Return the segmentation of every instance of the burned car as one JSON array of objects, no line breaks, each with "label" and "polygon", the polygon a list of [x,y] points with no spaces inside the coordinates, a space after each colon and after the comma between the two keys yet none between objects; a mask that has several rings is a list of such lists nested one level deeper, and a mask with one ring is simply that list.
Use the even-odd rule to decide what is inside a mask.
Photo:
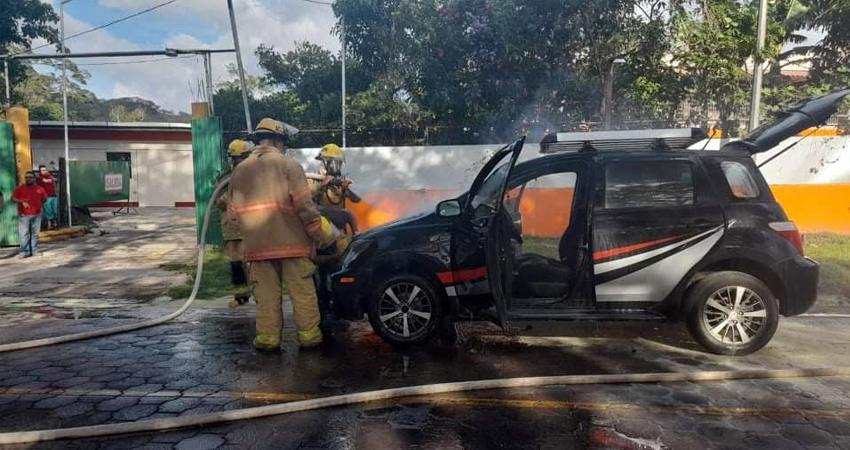
[{"label": "burned car", "polygon": [[433,337],[442,326],[453,321],[486,318],[506,328],[509,322],[533,320],[622,320],[669,319],[684,320],[693,338],[712,353],[741,355],[754,352],[768,343],[777,329],[779,317],[798,315],[809,309],[817,299],[818,263],[804,256],[801,236],[775,199],[752,157],[808,128],[820,125],[835,112],[850,89],[804,102],[744,138],[713,151],[687,149],[701,137],[698,130],[685,129],[551,134],[541,141],[541,156],[517,165],[524,138],[501,148],[484,166],[466,194],[439,203],[432,213],[404,219],[369,231],[357,237],[345,253],[340,270],[330,277],[336,312],[345,318],[361,318],[365,312],[378,335],[391,343],[422,343]]}]

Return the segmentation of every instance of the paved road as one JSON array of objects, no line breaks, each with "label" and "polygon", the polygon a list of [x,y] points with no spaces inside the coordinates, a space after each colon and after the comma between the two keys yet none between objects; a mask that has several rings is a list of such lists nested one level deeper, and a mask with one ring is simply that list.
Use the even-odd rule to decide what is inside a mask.
[{"label": "paved road", "polygon": [[[102,424],[187,415],[375,389],[440,382],[524,376],[773,368],[850,367],[844,356],[850,354],[849,317],[803,317],[783,320],[774,342],[756,355],[734,358],[705,354],[695,346],[682,326],[656,323],[538,323],[508,335],[485,323],[461,325],[462,343],[437,343],[421,349],[400,349],[384,344],[364,322],[337,329],[324,349],[299,351],[291,324],[285,328],[285,349],[277,355],[258,354],[251,348],[253,305],[231,311],[219,300],[203,302],[174,323],[116,336],[0,355],[0,432]],[[294,414],[222,425],[146,434],[0,447],[21,449],[42,448],[312,449],[391,448],[444,449],[801,449],[850,449],[850,378],[813,378],[799,379],[672,384],[569,386],[492,391],[403,400]],[[176,308],[179,302],[68,298],[60,295],[31,297],[18,294],[0,299],[0,343],[121,324],[159,315]],[[137,242],[141,248],[157,249],[157,233]],[[99,252],[82,246],[77,250],[98,258]],[[88,268],[80,277],[90,276],[96,269]],[[135,256],[145,262],[145,251]]]},{"label": "paved road", "polygon": [[120,214],[114,217],[108,209],[94,213],[100,226],[84,237],[55,243],[41,244],[43,255],[30,259],[14,259],[15,249],[0,249],[0,297],[48,298],[57,299],[78,298],[82,299],[103,298],[145,299],[157,296],[171,285],[180,283],[184,276],[161,270],[159,265],[170,262],[184,262],[196,255],[194,210],[169,208],[141,208],[138,214]]},{"label": "paved road", "polygon": [[[850,318],[799,318],[784,321],[774,343],[756,355],[738,358],[711,356],[696,350],[681,327],[646,324],[540,324],[511,337],[484,323],[461,327],[466,341],[458,345],[438,344],[422,349],[397,349],[384,344],[365,324],[357,323],[337,332],[324,350],[298,351],[293,328],[287,328],[285,351],[276,355],[256,354],[250,347],[253,307],[234,311],[209,303],[178,322],[118,336],[6,354],[0,358],[0,431],[89,425],[193,414],[374,389],[439,382],[540,375],[717,370],[752,368],[831,367],[844,363],[841,355],[850,354],[847,333]],[[610,385],[536,388],[411,399],[305,413],[178,431],[6,448],[183,448],[454,448],[485,449],[494,448],[691,449],[751,448],[755,449],[850,448],[850,381],[844,377],[654,385]],[[35,323],[11,326],[20,340],[42,332]],[[61,334],[76,321],[67,318],[68,326],[52,326],[52,333]],[[127,319],[99,319],[124,323]]]}]

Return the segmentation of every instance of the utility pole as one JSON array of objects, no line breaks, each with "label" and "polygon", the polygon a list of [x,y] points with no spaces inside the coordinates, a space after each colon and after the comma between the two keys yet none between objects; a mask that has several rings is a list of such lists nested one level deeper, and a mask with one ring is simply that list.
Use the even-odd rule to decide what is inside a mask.
[{"label": "utility pole", "polygon": [[204,52],[203,55],[207,92],[209,112],[211,117],[214,115],[214,105],[213,98],[214,92],[212,84],[212,77],[211,60],[210,62],[211,54],[208,52]]},{"label": "utility pole", "polygon": [[235,50],[236,51],[237,65],[241,84],[242,92],[243,104],[245,112],[246,124],[246,129],[249,134],[252,130],[252,122],[250,114],[247,88],[238,36],[235,14],[232,0],[227,0]]},{"label": "utility pole", "polygon": [[[72,204],[70,183],[69,154],[69,146],[67,92],[67,59],[63,59],[62,64],[62,87],[63,109],[64,147],[65,169],[66,198],[68,213],[68,226],[72,227]],[[65,36],[64,9],[64,5],[73,0],[63,0],[60,4],[60,53],[65,54],[65,46],[64,42]]]},{"label": "utility pole", "polygon": [[619,57],[611,60],[609,70],[604,84],[603,113],[603,130],[606,131],[610,130],[611,126],[612,114],[613,90],[614,76],[614,65],[626,63],[624,59]]},{"label": "utility pole", "polygon": [[5,91],[5,104],[7,109],[11,107],[11,101],[10,94],[11,96],[10,84],[9,67],[8,62],[8,58],[4,58],[4,69]]},{"label": "utility pole", "polygon": [[749,130],[751,131],[758,127],[759,123],[761,93],[764,63],[761,58],[765,46],[768,8],[767,0],[759,0],[759,10],[757,36],[757,45],[756,54],[754,58],[753,73],[753,87],[750,112]]},{"label": "utility pole", "polygon": [[342,147],[346,149],[346,46],[345,27],[344,16],[341,20],[341,36],[342,40],[341,61],[342,70],[341,72],[342,94]]}]

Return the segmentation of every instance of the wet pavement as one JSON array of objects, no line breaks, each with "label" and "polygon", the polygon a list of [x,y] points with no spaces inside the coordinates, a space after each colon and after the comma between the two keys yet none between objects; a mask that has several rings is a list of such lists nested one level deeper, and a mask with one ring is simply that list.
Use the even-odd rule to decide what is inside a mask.
[{"label": "wet pavement", "polygon": [[[321,350],[298,350],[289,302],[285,303],[284,351],[269,355],[252,350],[254,305],[229,310],[223,300],[203,301],[173,323],[119,335],[0,355],[0,432],[81,426],[191,415],[377,389],[441,382],[527,376],[714,370],[848,367],[850,317],[801,317],[782,320],[776,338],[759,353],[741,358],[705,354],[694,344],[682,326],[676,324],[605,322],[535,323],[506,334],[490,324],[476,323],[459,325],[460,342],[437,342],[422,348],[403,349],[385,344],[364,322],[339,325]],[[244,449],[398,449],[771,449],[850,449],[850,378],[824,377],[820,378],[695,383],[562,386],[500,390],[404,399],[155,433],[4,446],[0,449]],[[0,344],[117,325],[165,314],[179,306],[179,301],[146,301],[137,297],[29,297],[18,293],[0,298]],[[156,249],[156,242],[140,239],[139,246]],[[144,263],[144,251],[136,255]]]},{"label": "wet pavement", "polygon": [[[735,358],[708,355],[693,346],[685,331],[676,325],[607,323],[537,324],[509,336],[488,324],[468,324],[460,327],[465,341],[454,345],[445,342],[418,349],[399,349],[383,343],[364,322],[337,329],[324,349],[299,351],[292,327],[285,329],[285,350],[273,355],[256,353],[249,345],[253,332],[252,305],[231,311],[220,302],[205,305],[174,323],[117,336],[5,354],[0,357],[0,432],[89,425],[189,415],[384,388],[441,382],[525,376],[773,368],[836,367],[850,350],[846,331],[850,319],[809,317],[784,320],[774,342],[756,355]],[[572,386],[515,389],[414,398],[150,434],[10,446],[0,448],[334,448],[454,448],[477,449],[501,448],[678,449],[749,448],[753,449],[850,448],[850,379],[824,378],[665,384]],[[11,326],[19,340],[43,334],[31,323]],[[63,334],[76,320],[62,319],[68,326],[53,326],[50,334]],[[130,319],[112,319],[99,324],[127,323]]]}]

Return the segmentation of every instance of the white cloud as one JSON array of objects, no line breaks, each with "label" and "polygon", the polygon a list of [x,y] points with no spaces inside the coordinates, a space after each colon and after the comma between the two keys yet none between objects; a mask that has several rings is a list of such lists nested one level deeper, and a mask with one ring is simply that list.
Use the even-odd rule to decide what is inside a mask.
[{"label": "white cloud", "polygon": [[[294,48],[294,42],[308,40],[337,52],[340,47],[337,37],[329,33],[335,22],[331,8],[298,0],[235,0],[237,23],[245,70],[250,74],[260,73],[254,51],[259,44],[272,45],[280,52]],[[85,35],[67,42],[73,52],[91,52],[169,48],[233,48],[229,18],[225,0],[180,0],[175,3],[151,12],[147,19],[162,25],[162,44],[157,48],[139,44],[114,36],[109,28]],[[103,80],[112,81],[109,89],[103,88],[93,89],[101,97],[139,96],[151,100],[172,111],[188,111],[193,98],[189,85],[195,86],[204,77],[202,59],[193,57],[172,59],[141,64],[82,66],[101,82],[91,84],[103,85]],[[116,18],[160,4],[165,0],[99,0],[99,6],[117,9]],[[213,54],[213,76],[216,81],[227,79],[226,64],[235,62],[234,54]],[[66,13],[66,34],[70,35],[99,25]],[[113,62],[147,59],[143,58],[77,60],[78,64]],[[208,36],[211,29],[217,36],[213,41],[204,41],[199,36]],[[132,20],[113,27],[132,26]],[[197,29],[205,33],[192,33]]]}]

